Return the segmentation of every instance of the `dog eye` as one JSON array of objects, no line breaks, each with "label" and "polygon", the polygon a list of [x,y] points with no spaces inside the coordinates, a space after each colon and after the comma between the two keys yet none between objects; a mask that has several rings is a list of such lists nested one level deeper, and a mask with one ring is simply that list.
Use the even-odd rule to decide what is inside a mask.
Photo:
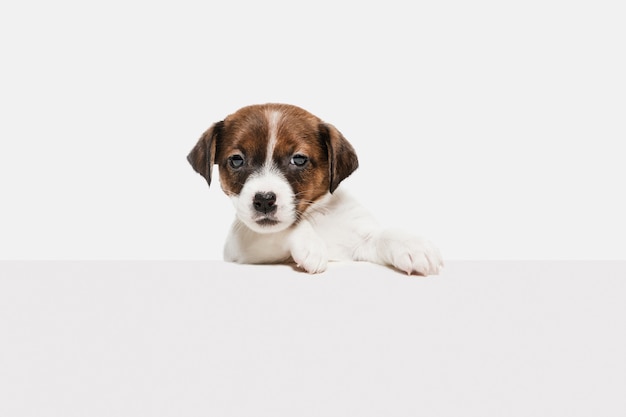
[{"label": "dog eye", "polygon": [[307,162],[309,158],[303,155],[297,154],[291,157],[290,164],[300,167],[304,166]]},{"label": "dog eye", "polygon": [[240,155],[232,155],[232,156],[228,158],[229,164],[232,168],[239,168],[243,165],[244,161],[243,157]]}]

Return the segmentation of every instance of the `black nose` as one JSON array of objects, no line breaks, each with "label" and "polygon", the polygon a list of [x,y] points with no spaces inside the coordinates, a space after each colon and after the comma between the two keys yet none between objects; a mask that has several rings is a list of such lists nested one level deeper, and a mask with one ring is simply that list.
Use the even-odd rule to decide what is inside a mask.
[{"label": "black nose", "polygon": [[256,211],[266,214],[276,211],[276,205],[275,207],[276,197],[275,193],[271,192],[265,193],[256,193],[253,200],[253,205]]}]

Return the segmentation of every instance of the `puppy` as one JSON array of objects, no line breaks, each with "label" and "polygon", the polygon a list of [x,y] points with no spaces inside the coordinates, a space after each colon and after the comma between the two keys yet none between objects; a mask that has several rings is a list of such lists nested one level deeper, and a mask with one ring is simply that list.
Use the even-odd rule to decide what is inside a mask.
[{"label": "puppy", "polygon": [[295,262],[297,266],[309,273],[320,273],[326,269],[328,261],[366,261],[391,266],[408,274],[430,275],[438,273],[443,265],[439,251],[430,242],[399,231],[387,230],[380,227],[367,211],[338,187],[342,181],[358,168],[358,159],[352,146],[336,128],[299,107],[282,104],[265,104],[245,107],[214,124],[203,134],[187,158],[193,168],[211,184],[213,164],[219,165],[219,179],[222,189],[234,204],[236,216],[224,248],[224,259],[233,262],[258,264]]}]

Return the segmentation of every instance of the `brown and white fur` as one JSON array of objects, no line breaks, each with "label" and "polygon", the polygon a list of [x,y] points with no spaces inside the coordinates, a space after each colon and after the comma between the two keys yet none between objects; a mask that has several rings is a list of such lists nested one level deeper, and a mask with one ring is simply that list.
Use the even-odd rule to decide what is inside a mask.
[{"label": "brown and white fur", "polygon": [[336,187],[358,167],[357,156],[352,146],[336,128],[299,107],[282,104],[265,104],[245,107],[214,124],[203,134],[188,156],[191,166],[211,184],[213,164],[218,164],[220,185],[235,206],[236,216],[224,248],[224,259],[232,262],[257,264],[294,262],[308,273],[319,273],[326,269],[328,261],[366,261],[394,267],[409,274],[429,275],[438,273],[443,264],[439,251],[429,242],[401,231],[382,229],[365,209],[345,193]]}]

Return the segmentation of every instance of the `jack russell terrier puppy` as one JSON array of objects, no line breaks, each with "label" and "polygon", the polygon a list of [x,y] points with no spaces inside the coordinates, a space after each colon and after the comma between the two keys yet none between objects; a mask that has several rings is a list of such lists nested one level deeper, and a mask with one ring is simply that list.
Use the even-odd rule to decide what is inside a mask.
[{"label": "jack russell terrier puppy", "polygon": [[214,124],[203,134],[187,158],[193,168],[211,184],[213,164],[218,164],[221,188],[234,204],[236,216],[224,248],[224,260],[233,262],[257,264],[294,262],[307,273],[320,273],[326,269],[328,261],[365,261],[391,266],[408,274],[430,275],[438,273],[443,265],[439,250],[428,241],[397,230],[382,229],[365,209],[337,187],[358,167],[357,156],[352,146],[336,128],[299,107],[282,104],[265,104],[245,107]]}]

